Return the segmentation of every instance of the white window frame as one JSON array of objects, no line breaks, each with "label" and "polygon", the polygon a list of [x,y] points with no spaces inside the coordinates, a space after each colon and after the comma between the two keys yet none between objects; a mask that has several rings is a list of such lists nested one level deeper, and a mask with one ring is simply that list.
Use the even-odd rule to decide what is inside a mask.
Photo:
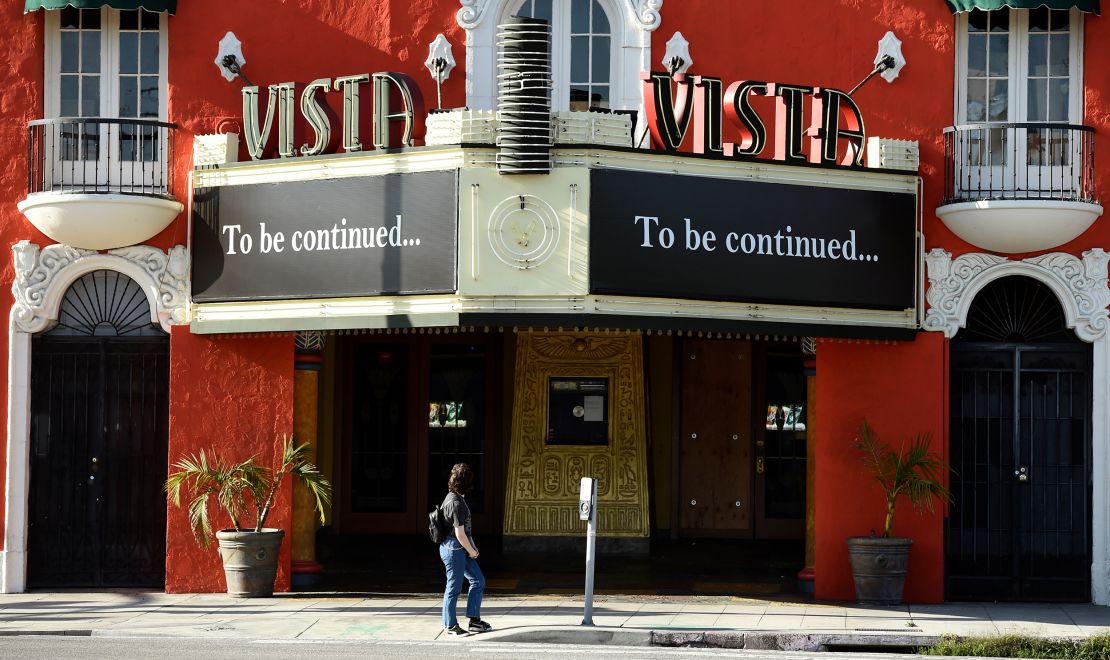
[{"label": "white window frame", "polygon": [[[551,54],[552,76],[552,110],[558,112],[568,111],[570,106],[571,68],[571,22],[572,0],[552,0],[552,21]],[[614,97],[617,86],[615,83],[619,74],[617,65],[620,54],[618,40],[614,27],[617,23],[617,16],[609,0],[596,0],[609,21],[610,56],[609,87],[610,94],[609,109],[630,109],[616,106]],[[504,4],[497,24],[503,24],[515,15],[527,0],[511,0]],[[592,60],[589,64],[592,76]],[[496,67],[496,59],[492,65]]]},{"label": "white window frame", "polygon": [[[101,7],[101,46],[100,89],[101,111],[98,117],[109,118],[118,118],[119,104],[119,76],[118,57],[120,10]],[[61,37],[60,18],[61,10],[45,11],[44,104],[44,118],[60,118]],[[167,91],[168,52],[166,14],[159,14],[159,107],[157,120],[165,121],[168,114]]]},{"label": "white window frame", "polygon": [[[1007,82],[1007,120],[994,123],[988,120],[974,123],[993,124],[1028,123],[1028,67],[1029,9],[1010,9]],[[1069,92],[1068,116],[1064,122],[1038,119],[1037,123],[1051,124],[1056,123],[1076,125],[1082,124],[1083,100],[1083,13],[1072,7],[1069,16]],[[955,62],[955,82],[953,113],[956,125],[967,125],[967,59],[969,47],[968,12],[960,12],[956,17]],[[1016,168],[1016,185],[1023,190],[1027,185],[1026,176],[1031,179],[1032,165],[1008,162],[1009,156],[1003,153],[1004,164],[978,167],[969,183],[973,188],[979,185],[978,177],[990,177],[992,181],[1006,182],[1010,180],[1011,171]],[[1040,176],[1044,181],[1058,178],[1058,174],[1051,171],[1052,165],[1045,165]],[[1015,141],[1024,142],[1025,130],[1015,131]],[[1077,145],[1073,145],[1071,158],[1075,159],[1081,157]],[[1077,181],[1061,181],[1061,185],[1078,185]]]},{"label": "white window frame", "polygon": [[[640,73],[651,69],[651,34],[661,23],[660,13],[664,0],[600,0],[610,20],[611,46],[610,110],[642,110],[642,91]],[[457,22],[466,32],[466,106],[473,110],[490,110],[495,108],[497,96],[496,71],[496,25],[519,5],[519,0],[459,0],[461,6],[456,15]],[[563,81],[567,80],[565,105],[559,105],[553,97],[553,109],[569,108],[569,48],[560,48],[553,42],[553,50],[567,51]],[[560,56],[553,57],[553,76],[559,85],[557,69]],[[557,4],[567,4],[567,36],[569,32],[569,3],[555,0]],[[569,35],[564,43],[569,45]]]},{"label": "white window frame", "polygon": [[[132,166],[119,169],[116,182],[111,181],[108,163],[119,163],[120,139],[107,140],[108,129],[103,128],[99,131],[101,147],[96,160],[61,160],[52,134],[44,135],[44,151],[54,155],[53,159],[43,164],[46,176],[56,185],[94,186],[109,188],[116,186],[131,188],[153,178],[157,169],[161,168],[161,157],[152,161],[136,160]],[[159,60],[158,64],[159,94],[158,117],[119,118],[119,98],[120,76],[119,72],[120,10],[101,6],[100,77],[100,111],[97,118],[168,121],[168,80],[167,14],[159,13]],[[61,118],[60,104],[61,60],[61,10],[46,11],[44,43],[44,119]],[[156,135],[163,136],[158,145],[159,153],[164,155],[170,147],[162,131],[155,131]]]}]

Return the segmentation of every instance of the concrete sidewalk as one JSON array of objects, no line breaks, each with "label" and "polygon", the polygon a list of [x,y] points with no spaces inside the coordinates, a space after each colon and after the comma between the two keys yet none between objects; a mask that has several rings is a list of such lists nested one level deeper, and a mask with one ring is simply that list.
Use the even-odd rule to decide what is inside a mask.
[{"label": "concrete sidewalk", "polygon": [[[594,629],[581,627],[583,601],[579,596],[489,596],[484,603],[483,616],[496,630],[480,636],[482,642],[495,640],[632,645],[698,643],[732,647],[803,649],[819,645],[874,644],[906,645],[927,644],[939,634],[974,635],[1020,633],[1050,637],[1084,637],[1097,633],[1110,633],[1110,608],[1090,605],[1029,604],[974,604],[912,605],[889,607],[781,602],[722,597],[603,596],[595,599]],[[36,593],[0,595],[0,634],[57,634],[114,636],[234,637],[242,639],[429,640],[441,638],[440,598],[434,594],[407,596],[328,593],[289,593],[263,599],[236,599],[221,595],[171,595],[150,592],[118,591],[95,593]]]}]

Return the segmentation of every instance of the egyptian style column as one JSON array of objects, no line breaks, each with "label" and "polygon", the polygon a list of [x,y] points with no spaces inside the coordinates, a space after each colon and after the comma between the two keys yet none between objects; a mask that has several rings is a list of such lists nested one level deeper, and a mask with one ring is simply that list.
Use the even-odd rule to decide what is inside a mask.
[{"label": "egyptian style column", "polygon": [[816,338],[806,337],[802,343],[802,349],[807,357],[804,364],[807,388],[806,415],[806,438],[807,450],[806,473],[806,525],[805,566],[797,574],[801,589],[809,593],[813,592],[815,572],[815,461],[817,416],[816,411]]},{"label": "egyptian style column", "polygon": [[[296,333],[295,344],[294,404],[294,439],[299,444],[310,443],[310,460],[316,463],[318,416],[318,383],[325,337],[321,331],[306,331]],[[318,514],[315,510],[315,501],[310,491],[300,481],[294,481],[292,528],[292,585],[294,590],[310,588],[319,584],[322,567],[315,560],[315,535]]]}]

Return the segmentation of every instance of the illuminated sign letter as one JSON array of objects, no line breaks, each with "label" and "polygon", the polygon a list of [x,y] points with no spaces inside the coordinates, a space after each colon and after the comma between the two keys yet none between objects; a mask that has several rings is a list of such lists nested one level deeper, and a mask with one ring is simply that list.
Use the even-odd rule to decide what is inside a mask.
[{"label": "illuminated sign letter", "polygon": [[335,114],[324,100],[318,98],[318,93],[326,93],[332,90],[330,79],[324,78],[312,81],[305,87],[300,100],[301,112],[310,126],[314,131],[316,138],[312,145],[305,144],[300,149],[301,155],[312,156],[333,152],[337,146],[332,130],[332,122],[335,118]]},{"label": "illuminated sign letter", "polygon": [[303,125],[298,116],[298,98],[304,85],[292,82],[271,85],[271,90],[276,89],[278,94],[278,139],[277,150],[280,157],[285,158],[297,156],[298,143],[302,142],[303,132]]},{"label": "illuminated sign letter", "polygon": [[268,91],[268,102],[265,117],[260,126],[258,111],[259,86],[247,86],[242,89],[244,130],[248,151],[252,159],[257,160],[263,159],[272,152],[272,126],[277,96],[277,90],[275,86],[269,86]]},{"label": "illuminated sign letter", "polygon": [[[374,147],[380,149],[386,149],[395,146],[413,147],[413,134],[417,127],[417,122],[423,120],[424,114],[423,102],[415,82],[405,74],[393,72],[382,72],[372,74],[374,97]],[[393,145],[391,138],[391,122],[403,120],[403,129],[399,145]],[[398,92],[403,110],[395,112],[392,91]]]},{"label": "illuminated sign letter", "polygon": [[729,123],[740,129],[742,137],[738,143],[725,143],[724,148],[724,155],[730,157],[738,155],[757,155],[762,152],[766,144],[767,136],[766,126],[752,106],[750,99],[750,95],[766,96],[768,92],[768,83],[756,81],[743,81],[730,84],[725,93],[724,104],[724,114]]},{"label": "illuminated sign letter", "polygon": [[659,148],[668,151],[677,151],[683,142],[692,116],[693,96],[691,92],[691,83],[684,74],[675,74],[673,79],[678,93],[672,92],[671,77],[668,73],[652,72],[641,74],[644,82],[645,108],[653,148]]},{"label": "illuminated sign letter", "polygon": [[722,79],[712,77],[694,76],[693,81],[695,88],[694,115],[694,143],[693,148],[695,153],[718,155],[723,154],[722,139]]},{"label": "illuminated sign letter", "polygon": [[775,83],[768,86],[768,93],[777,97],[776,104],[776,122],[775,159],[787,162],[804,162],[806,158],[802,151],[803,123],[803,106],[804,96],[812,93],[813,88],[808,86],[779,84]]},{"label": "illuminated sign letter", "polygon": [[335,89],[343,91],[343,147],[346,152],[362,151],[362,146],[360,136],[359,125],[361,113],[359,89],[360,85],[370,81],[369,73],[349,76],[337,77],[334,82]]},{"label": "illuminated sign letter", "polygon": [[[861,112],[852,99],[845,93],[839,90],[827,88],[819,88],[814,90],[810,136],[809,162],[827,165],[850,165],[862,166],[866,139],[866,133]],[[848,148],[843,160],[838,163],[839,142],[843,139],[848,141]]]}]

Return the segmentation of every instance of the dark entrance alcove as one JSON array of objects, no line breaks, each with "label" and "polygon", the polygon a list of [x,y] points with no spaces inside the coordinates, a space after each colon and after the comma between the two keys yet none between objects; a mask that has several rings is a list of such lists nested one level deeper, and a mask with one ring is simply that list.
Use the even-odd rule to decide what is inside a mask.
[{"label": "dark entrance alcove", "polygon": [[115,271],[94,271],[77,280],[67,292],[61,306],[58,325],[32,339],[28,584],[32,588],[165,587],[166,498],[161,489],[167,474],[168,405],[168,335],[152,323],[147,297],[134,281]]},{"label": "dark entrance alcove", "polygon": [[946,596],[948,600],[1089,601],[1091,554],[1091,348],[1069,329],[1056,295],[1046,286],[1028,277],[1006,277],[989,284],[974,298],[965,327],[952,341],[950,356],[949,456],[953,470],[950,483],[953,497],[946,526]]}]

